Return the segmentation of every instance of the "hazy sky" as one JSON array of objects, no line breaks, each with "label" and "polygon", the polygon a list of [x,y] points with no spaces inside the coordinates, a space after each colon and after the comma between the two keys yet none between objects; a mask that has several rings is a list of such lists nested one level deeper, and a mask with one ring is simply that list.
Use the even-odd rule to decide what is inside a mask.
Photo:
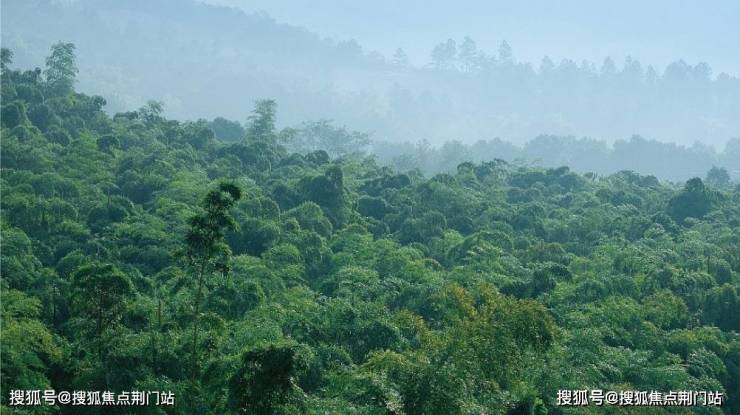
[{"label": "hazy sky", "polygon": [[450,37],[459,39],[469,34],[486,52],[495,52],[501,40],[506,39],[511,45],[518,59],[538,63],[545,54],[557,61],[565,57],[578,61],[585,59],[599,63],[609,54],[619,63],[629,55],[660,70],[674,60],[683,59],[692,64],[703,61],[711,65],[715,75],[722,72],[740,76],[740,0],[613,0],[609,1],[587,0],[458,0],[454,1],[406,0],[343,1],[335,0],[204,0],[209,3],[237,6],[249,12],[263,10],[280,22],[304,27],[323,36],[339,39],[355,39],[367,50],[378,50],[389,58],[396,47],[402,47],[416,65],[429,62],[429,52],[435,44]]}]

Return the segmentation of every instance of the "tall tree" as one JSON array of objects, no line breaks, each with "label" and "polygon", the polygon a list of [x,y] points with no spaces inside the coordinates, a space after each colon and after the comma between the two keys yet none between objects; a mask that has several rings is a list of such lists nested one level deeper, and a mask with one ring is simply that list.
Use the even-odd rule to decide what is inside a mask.
[{"label": "tall tree", "polygon": [[713,166],[708,172],[705,181],[709,184],[716,187],[724,187],[730,185],[730,177],[728,171],[722,167]]},{"label": "tall tree", "polygon": [[242,196],[242,191],[236,184],[221,182],[217,188],[207,193],[203,201],[205,212],[189,218],[189,229],[186,234],[184,256],[188,265],[195,272],[196,291],[193,306],[192,363],[192,380],[194,385],[198,371],[198,358],[197,349],[199,332],[200,310],[203,294],[205,277],[215,272],[227,273],[229,269],[230,250],[224,239],[224,230],[237,228],[236,222],[230,214],[230,210]]},{"label": "tall tree", "polygon": [[452,39],[448,39],[447,41],[439,44],[432,50],[432,61],[434,66],[438,69],[451,69],[454,65],[454,61],[457,54],[457,49],[456,42]]},{"label": "tall tree", "polygon": [[12,63],[13,53],[10,49],[6,48],[1,48],[0,51],[0,69],[1,67],[3,73],[7,70],[7,66],[11,64]]},{"label": "tall tree", "polygon": [[75,46],[73,43],[67,43],[61,42],[51,46],[51,53],[46,59],[46,69],[44,72],[50,91],[56,95],[64,95],[72,91],[78,70],[76,65]]},{"label": "tall tree", "polygon": [[286,410],[283,405],[292,401],[300,402],[305,397],[296,380],[301,371],[305,370],[306,364],[305,357],[301,353],[301,349],[287,341],[286,344],[274,344],[245,352],[241,358],[241,365],[230,381],[230,406],[241,413],[260,414],[264,415],[282,413]]},{"label": "tall tree", "polygon": [[105,347],[104,333],[116,325],[122,318],[128,299],[134,295],[134,289],[129,277],[110,264],[93,263],[83,266],[74,273],[72,279],[72,304],[79,316],[91,323],[90,331],[91,337],[94,341],[96,352],[102,361]]},{"label": "tall tree", "polygon": [[668,206],[668,212],[676,222],[682,223],[687,217],[700,218],[704,216],[711,209],[714,199],[714,194],[711,190],[706,188],[701,179],[697,178],[692,178],[686,182],[683,190],[669,201]]},{"label": "tall tree", "polygon": [[408,66],[408,57],[405,51],[401,48],[397,48],[393,56],[393,61],[392,59],[393,64],[399,67],[404,67]]},{"label": "tall tree", "polygon": [[275,100],[269,99],[264,100],[260,100],[255,103],[255,108],[248,119],[248,128],[247,132],[249,138],[262,141],[273,137],[275,132],[276,110],[277,105]]},{"label": "tall tree", "polygon": [[513,52],[511,47],[505,39],[500,45],[499,48],[499,59],[500,61],[509,63],[513,61]]},{"label": "tall tree", "polygon": [[478,53],[477,46],[474,40],[467,35],[460,46],[459,51],[459,55],[458,57],[464,71],[471,72],[475,70],[478,63]]}]

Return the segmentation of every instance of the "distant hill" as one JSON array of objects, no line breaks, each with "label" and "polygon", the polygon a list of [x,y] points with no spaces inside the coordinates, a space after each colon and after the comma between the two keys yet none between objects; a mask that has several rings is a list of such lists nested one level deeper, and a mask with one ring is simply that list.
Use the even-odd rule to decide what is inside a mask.
[{"label": "distant hill", "polygon": [[304,29],[278,24],[266,15],[248,15],[235,9],[203,5],[193,1],[156,0],[55,2],[44,0],[3,2],[2,27],[3,44],[14,51],[16,66],[41,66],[51,44],[61,40],[76,44],[79,58],[80,90],[102,92],[114,110],[124,110],[152,99],[165,101],[168,113],[181,118],[213,117],[220,114],[241,120],[248,113],[255,99],[266,96],[278,98],[286,111],[298,99],[318,96],[337,75],[327,71],[328,66],[341,73],[351,68],[363,68],[367,63],[362,55],[350,46],[323,40]]},{"label": "distant hill", "polygon": [[365,51],[356,42],[327,40],[303,28],[280,24],[268,16],[186,0],[79,1],[3,0],[2,21],[2,43],[14,51],[16,67],[42,66],[50,45],[60,40],[76,43],[79,59],[79,90],[102,94],[107,100],[110,113],[139,106],[151,99],[163,101],[168,116],[183,119],[226,117],[243,122],[255,99],[276,98],[280,109],[279,125],[294,125],[308,119],[330,118],[353,129],[371,132],[374,139],[394,142],[427,140],[435,145],[452,139],[469,143],[500,137],[520,144],[541,134],[586,136],[611,142],[638,134],[650,139],[687,145],[699,140],[720,150],[729,139],[740,136],[740,79],[723,74],[715,75],[707,64],[673,63],[661,74],[631,59],[621,65],[608,59],[602,64],[548,61],[533,65],[516,61],[516,51],[506,45],[495,54],[486,53],[471,40],[445,41],[431,53],[432,63],[422,68],[405,65],[402,60]]}]

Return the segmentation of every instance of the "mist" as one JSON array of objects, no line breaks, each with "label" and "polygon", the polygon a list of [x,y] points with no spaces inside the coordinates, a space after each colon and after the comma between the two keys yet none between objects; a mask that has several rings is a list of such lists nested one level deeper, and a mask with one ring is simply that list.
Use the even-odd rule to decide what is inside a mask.
[{"label": "mist", "polygon": [[536,0],[523,2],[494,0],[461,0],[456,2],[409,0],[401,2],[386,0],[347,3],[334,0],[296,1],[291,0],[204,0],[205,3],[238,7],[250,13],[262,11],[285,23],[307,27],[323,36],[339,39],[355,39],[366,48],[390,56],[401,46],[415,65],[423,65],[429,62],[429,51],[441,38],[470,36],[482,45],[495,46],[504,38],[515,47],[519,60],[537,63],[546,55],[557,61],[569,59],[579,62],[584,59],[599,63],[608,55],[620,63],[629,56],[653,66],[660,72],[679,58],[689,62],[709,62],[717,73],[740,74],[740,56],[734,52],[740,33],[737,22],[740,11],[740,4],[733,1],[678,2],[669,0],[602,2],[578,0],[552,1]]},{"label": "mist", "polygon": [[690,413],[740,415],[740,53],[740,3],[733,1],[631,0],[610,1],[480,0],[441,1],[237,0],[0,0],[0,391],[0,413],[231,415],[356,414],[446,415],[451,414]]},{"label": "mist", "polygon": [[[237,0],[214,0],[204,3],[189,0],[77,1],[3,1],[2,44],[13,51],[15,68],[43,67],[50,45],[58,41],[73,42],[78,49],[78,90],[105,97],[109,114],[138,108],[150,100],[163,102],[166,116],[182,120],[225,118],[243,123],[256,100],[267,98],[277,100],[279,127],[293,127],[307,121],[329,119],[335,124],[368,134],[377,147],[411,148],[425,142],[436,149],[452,141],[469,147],[480,141],[500,140],[523,149],[540,135],[599,142],[608,153],[619,142],[645,141],[668,146],[665,153],[636,167],[638,171],[678,180],[719,163],[738,175],[737,139],[740,135],[740,57],[732,51],[740,34],[731,23],[740,17],[740,8],[732,2],[672,6],[673,2],[656,2],[644,7],[638,1],[604,8],[569,1],[556,8],[541,2],[521,6],[504,2],[466,2],[455,7],[424,3],[344,5],[340,2],[241,2]],[[671,148],[699,159],[690,170],[653,168],[653,161],[678,158],[670,154]],[[620,162],[605,170],[603,163],[593,163],[603,174],[620,170]],[[571,155],[544,164],[578,164]],[[518,155],[533,162],[531,155],[522,149]]]}]

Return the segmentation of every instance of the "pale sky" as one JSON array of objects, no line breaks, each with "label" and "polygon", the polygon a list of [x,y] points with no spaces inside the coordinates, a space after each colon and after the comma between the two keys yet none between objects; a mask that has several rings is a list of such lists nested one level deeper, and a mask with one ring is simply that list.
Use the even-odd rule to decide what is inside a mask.
[{"label": "pale sky", "polygon": [[628,55],[661,70],[672,61],[683,59],[688,63],[708,62],[716,75],[723,72],[740,76],[740,0],[615,0],[609,1],[587,0],[525,0],[459,0],[455,1],[409,0],[340,1],[334,0],[204,0],[209,3],[240,7],[248,12],[265,11],[279,22],[304,27],[323,36],[341,40],[354,39],[367,50],[376,50],[389,57],[397,47],[403,47],[414,64],[426,64],[433,45],[451,37],[459,41],[466,35],[471,36],[483,50],[494,54],[503,39],[510,43],[517,59],[538,65],[543,55],[548,55],[556,62],[568,58],[578,61],[585,59],[600,64],[606,56],[612,56],[618,64]]}]

